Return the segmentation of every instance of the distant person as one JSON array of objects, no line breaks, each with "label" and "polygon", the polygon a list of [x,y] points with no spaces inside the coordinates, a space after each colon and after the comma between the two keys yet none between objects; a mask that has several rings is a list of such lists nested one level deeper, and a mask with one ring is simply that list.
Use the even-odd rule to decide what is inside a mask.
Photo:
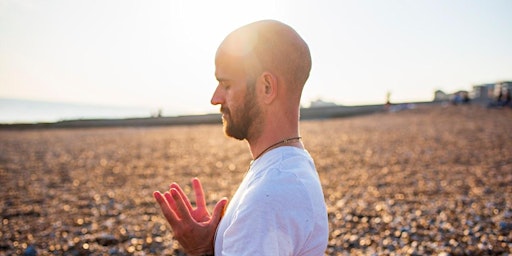
[{"label": "distant person", "polygon": [[384,106],[385,110],[388,111],[391,109],[391,102],[390,98],[391,96],[391,92],[388,91],[386,94],[386,102]]},{"label": "distant person", "polygon": [[[506,89],[502,87],[502,88],[499,89],[499,93],[495,101],[492,101],[488,103],[487,107],[490,108],[499,108],[508,106],[512,107],[512,102],[511,92],[510,88],[506,88]],[[505,92],[505,93],[502,92],[506,91]]]},{"label": "distant person", "polygon": [[512,93],[510,88],[509,87],[506,91],[505,102],[504,106],[508,106],[512,107],[512,97],[511,93]]},{"label": "distant person", "polygon": [[463,104],[469,104],[471,100],[468,93],[467,92],[463,92],[462,101]]},{"label": "distant person", "polygon": [[227,199],[220,200],[214,208],[212,215],[208,213],[201,184],[198,179],[193,179],[192,184],[195,192],[197,209],[192,207],[188,198],[178,184],[173,183],[169,191],[164,193],[155,192],[154,196],[171,227],[175,238],[189,255],[324,255],[328,239],[328,220],[322,189],[312,158],[304,148],[299,133],[299,107],[302,91],[311,69],[311,58],[308,46],[294,29],[278,21],[266,20],[246,25],[229,34],[220,45],[215,56],[215,75],[219,83],[211,100],[212,105],[220,105],[225,135],[248,142],[253,159],[247,173],[223,214]]},{"label": "distant person", "polygon": [[498,104],[500,104],[503,100],[503,91],[500,87],[499,91],[499,95],[498,93],[497,100]]},{"label": "distant person", "polygon": [[509,106],[511,102],[511,92],[509,88],[503,88],[503,86],[500,90],[497,100],[497,102],[498,106],[503,107]]}]

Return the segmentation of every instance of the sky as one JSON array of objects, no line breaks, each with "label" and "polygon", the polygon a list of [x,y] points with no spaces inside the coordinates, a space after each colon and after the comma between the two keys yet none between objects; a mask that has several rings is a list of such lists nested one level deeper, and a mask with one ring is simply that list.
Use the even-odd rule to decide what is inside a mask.
[{"label": "sky", "polygon": [[70,0],[0,0],[0,98],[11,98],[119,106],[140,106],[164,110],[163,114],[193,114],[218,112],[219,106],[210,106],[210,98],[217,84],[214,75],[214,58],[217,47],[228,33],[241,26],[261,19],[276,19],[288,24],[297,30],[309,45],[313,61],[312,71],[303,93],[302,106],[308,106],[311,101],[319,99],[344,105],[381,104],[385,101],[387,92],[391,93],[391,102],[430,101],[437,88],[449,93],[458,90],[471,90],[473,85],[512,80],[512,0],[388,0],[342,0],[338,1],[272,0],[245,1],[229,0],[171,0],[159,1],[101,0],[74,1]]}]

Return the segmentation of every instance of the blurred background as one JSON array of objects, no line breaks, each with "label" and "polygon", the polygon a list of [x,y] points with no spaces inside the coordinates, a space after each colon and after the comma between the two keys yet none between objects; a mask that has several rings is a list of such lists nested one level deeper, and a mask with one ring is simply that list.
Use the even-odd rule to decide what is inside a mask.
[{"label": "blurred background", "polygon": [[216,85],[213,60],[217,46],[229,32],[245,24],[262,19],[277,19],[294,27],[309,44],[313,57],[313,69],[303,95],[302,106],[309,107],[312,101],[346,105],[383,104],[389,97],[392,102],[431,101],[435,91],[440,90],[450,93],[461,90],[469,90],[476,85],[512,80],[512,21],[509,14],[512,9],[512,2],[507,0],[479,1],[474,0],[436,1],[326,1],[266,0],[247,2],[221,0],[217,1],[66,1],[62,0],[30,1],[0,0],[0,123],[53,121],[77,118],[110,118],[163,116],[212,113],[218,112],[218,107],[210,105],[210,97]]}]

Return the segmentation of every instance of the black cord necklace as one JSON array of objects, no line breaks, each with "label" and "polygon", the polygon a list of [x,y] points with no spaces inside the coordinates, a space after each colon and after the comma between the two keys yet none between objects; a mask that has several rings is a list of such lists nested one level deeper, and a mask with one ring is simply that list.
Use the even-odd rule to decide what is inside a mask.
[{"label": "black cord necklace", "polygon": [[299,137],[294,137],[285,139],[274,144],[268,147],[264,150],[256,157],[254,159],[251,163],[258,159],[258,158],[271,149],[281,144],[283,144],[287,143],[291,141],[297,140],[301,140],[301,139],[300,135]]}]

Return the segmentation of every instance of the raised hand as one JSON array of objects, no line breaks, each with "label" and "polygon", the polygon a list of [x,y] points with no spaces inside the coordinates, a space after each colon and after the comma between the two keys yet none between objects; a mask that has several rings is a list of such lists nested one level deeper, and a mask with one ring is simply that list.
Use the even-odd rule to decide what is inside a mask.
[{"label": "raised hand", "polygon": [[196,208],[194,209],[188,198],[179,185],[175,183],[171,184],[169,192],[161,193],[156,190],[153,194],[161,209],[165,217],[171,226],[175,238],[182,246],[185,251],[190,255],[198,255],[213,254],[213,248],[215,232],[222,216],[227,200],[226,198],[221,199],[214,208],[213,214],[211,216],[207,209],[203,190],[199,179],[193,178],[192,183],[196,199]]}]

